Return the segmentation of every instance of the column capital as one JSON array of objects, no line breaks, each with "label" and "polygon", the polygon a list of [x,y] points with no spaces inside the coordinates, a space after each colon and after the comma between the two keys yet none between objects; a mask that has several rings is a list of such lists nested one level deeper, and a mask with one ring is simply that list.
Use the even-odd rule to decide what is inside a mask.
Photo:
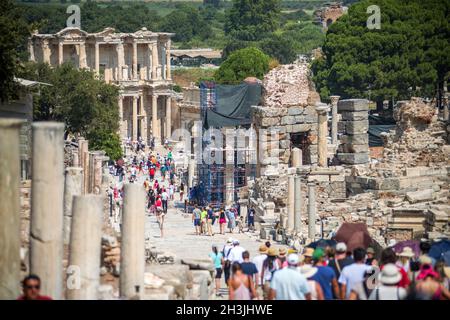
[{"label": "column capital", "polygon": [[337,95],[333,95],[331,96],[330,97],[331,103],[332,105],[336,105],[338,102],[340,98],[341,97]]},{"label": "column capital", "polygon": [[316,110],[320,116],[322,113],[322,115],[327,113],[330,109],[328,105],[324,103],[317,103],[316,106]]},{"label": "column capital", "polygon": [[314,186],[315,187],[317,185],[315,181],[310,181],[307,183],[308,187],[313,187]]}]

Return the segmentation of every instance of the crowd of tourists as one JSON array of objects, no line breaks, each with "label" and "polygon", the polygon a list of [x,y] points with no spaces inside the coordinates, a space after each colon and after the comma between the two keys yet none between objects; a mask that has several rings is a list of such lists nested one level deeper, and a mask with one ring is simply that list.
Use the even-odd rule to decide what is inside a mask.
[{"label": "crowd of tourists", "polygon": [[[214,209],[212,206],[204,206],[194,205],[192,212],[192,220],[195,230],[196,235],[203,235],[212,236],[217,233],[223,235],[224,235],[227,229],[229,233],[249,231],[254,230],[254,222],[255,212],[253,208],[249,208],[245,217],[241,214],[239,205],[223,206]],[[213,232],[215,224],[218,232]]]},{"label": "crowd of tourists", "polygon": [[398,254],[390,247],[383,249],[378,260],[373,248],[355,248],[350,252],[342,241],[334,247],[306,247],[301,253],[283,247],[275,248],[269,241],[260,246],[258,255],[251,259],[248,251],[240,245],[239,241],[229,238],[221,249],[214,245],[209,255],[215,267],[215,283],[216,295],[220,296],[221,279],[223,273],[228,290],[230,300],[391,300],[450,300],[450,267],[443,260],[437,261],[428,255],[430,245],[427,241],[420,244],[421,254],[416,260],[411,248],[406,247]]}]

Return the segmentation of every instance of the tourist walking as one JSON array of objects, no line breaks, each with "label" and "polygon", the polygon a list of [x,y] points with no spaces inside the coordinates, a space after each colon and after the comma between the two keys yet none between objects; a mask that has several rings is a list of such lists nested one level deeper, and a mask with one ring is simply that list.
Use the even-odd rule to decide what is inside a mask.
[{"label": "tourist walking", "polygon": [[48,296],[42,295],[40,294],[41,284],[41,280],[37,275],[31,274],[24,278],[22,282],[22,286],[23,294],[16,299],[19,300],[52,300],[52,298]]},{"label": "tourist walking", "polygon": [[253,231],[255,228],[254,221],[255,213],[255,209],[253,208],[249,208],[248,211],[247,215],[247,219],[248,231]]},{"label": "tourist walking", "polygon": [[313,265],[304,265],[298,268],[300,272],[307,280],[308,285],[311,293],[311,300],[324,300],[324,296],[320,284],[316,281],[311,278],[316,274],[318,270],[317,268],[312,266]]},{"label": "tourist walking", "polygon": [[356,285],[360,283],[364,280],[364,276],[366,272],[372,268],[365,264],[366,251],[362,248],[357,248],[353,250],[353,255],[354,263],[343,268],[338,281],[341,285],[340,290],[341,299],[348,299],[350,295],[351,289]]},{"label": "tourist walking", "polygon": [[226,243],[222,251],[223,252],[224,262],[224,268],[223,266],[224,272],[225,282],[229,287],[229,281],[231,265],[230,254],[233,247],[233,239],[231,238],[229,238]]},{"label": "tourist walking", "polygon": [[250,253],[247,251],[242,252],[243,262],[241,263],[241,267],[244,273],[245,274],[251,277],[254,282],[255,286],[255,288],[258,288],[258,282],[259,284],[258,277],[258,270],[256,266],[253,262],[250,262]]},{"label": "tourist walking", "polygon": [[255,281],[256,287],[257,292],[259,296],[263,296],[263,287],[264,283],[263,283],[261,278],[263,267],[264,261],[266,260],[267,256],[268,249],[266,245],[262,244],[259,248],[259,254],[253,258],[252,262],[254,263],[256,267],[258,272],[257,277],[258,281]]},{"label": "tourist walking", "polygon": [[230,280],[229,289],[229,300],[252,300],[252,298],[257,296],[256,292],[252,278],[245,274],[242,269],[240,263],[232,263],[232,276]]},{"label": "tourist walking", "polygon": [[195,229],[196,235],[200,235],[201,217],[201,211],[198,207],[196,204],[192,214],[192,219]]},{"label": "tourist walking", "polygon": [[407,294],[406,290],[398,285],[401,280],[402,276],[397,266],[393,264],[386,264],[381,272],[379,279],[380,283],[371,293],[368,300],[403,300]]},{"label": "tourist walking", "polygon": [[243,258],[243,252],[246,251],[240,244],[239,240],[235,239],[233,241],[233,247],[230,252],[229,257],[229,259],[231,262],[232,263],[236,262],[241,263],[244,261]]},{"label": "tourist walking", "polygon": [[336,275],[337,279],[339,279],[342,269],[349,265],[350,265],[355,262],[354,261],[351,257],[347,256],[347,247],[345,243],[343,242],[338,242],[335,249],[336,252],[334,258],[329,261],[328,266],[332,268],[334,271]]},{"label": "tourist walking", "polygon": [[225,225],[227,222],[225,213],[223,209],[223,207],[220,211],[219,216],[219,222],[220,234],[224,235],[225,233]]},{"label": "tourist walking", "polygon": [[289,255],[287,259],[288,267],[282,269],[275,272],[270,283],[270,289],[269,300],[311,300],[311,293],[305,276],[298,272],[297,267],[299,263],[299,256],[294,253]]},{"label": "tourist walking", "polygon": [[212,226],[214,223],[215,218],[213,210],[208,205],[207,210],[207,231],[209,236],[213,236]]},{"label": "tourist walking", "polygon": [[223,253],[218,251],[217,245],[213,245],[212,247],[212,251],[209,255],[209,256],[214,264],[215,272],[215,288],[216,296],[221,296],[220,291],[219,293],[220,287],[220,282],[223,270],[223,264],[224,262],[223,257]]},{"label": "tourist walking", "polygon": [[263,291],[264,299],[268,300],[270,293],[270,282],[272,278],[274,273],[279,269],[277,262],[276,264],[277,253],[278,253],[276,249],[274,248],[269,248],[267,254],[267,258],[264,260],[262,268],[261,277],[261,282],[263,285]]},{"label": "tourist walking", "polygon": [[325,253],[322,248],[318,248],[314,250],[312,257],[314,264],[318,271],[313,275],[312,280],[317,281],[320,285],[324,295],[325,300],[333,300],[333,295],[339,299],[339,288],[337,278],[335,273],[333,269],[326,265],[325,257]]},{"label": "tourist walking", "polygon": [[227,208],[226,211],[226,216],[228,220],[228,224],[229,232],[232,233],[233,233],[233,231],[236,226],[236,222],[235,213],[229,208]]}]

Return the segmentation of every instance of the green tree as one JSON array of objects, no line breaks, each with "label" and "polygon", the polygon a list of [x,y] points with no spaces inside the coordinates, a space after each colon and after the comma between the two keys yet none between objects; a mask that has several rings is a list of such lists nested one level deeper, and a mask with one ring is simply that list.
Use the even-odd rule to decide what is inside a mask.
[{"label": "green tree", "polygon": [[296,58],[297,54],[296,54],[293,42],[285,37],[278,35],[274,34],[272,37],[262,40],[259,45],[262,50],[267,54],[276,59],[282,64],[288,64],[293,62]]},{"label": "green tree", "polygon": [[269,33],[275,31],[278,26],[281,7],[281,0],[233,0],[233,6],[227,13],[224,29],[226,34],[229,34],[233,38],[248,41],[252,41],[259,40]]},{"label": "green tree", "polygon": [[118,159],[121,155],[120,139],[117,133],[119,120],[118,105],[118,88],[96,78],[93,72],[86,70],[78,70],[68,63],[52,68],[47,64],[28,63],[20,75],[26,78],[51,84],[51,86],[42,86],[39,95],[34,96],[34,120],[51,120],[65,122],[67,133],[79,134],[89,139],[91,149],[104,150],[111,159]]},{"label": "green tree", "polygon": [[0,100],[4,101],[14,96],[18,86],[14,80],[14,77],[17,73],[20,66],[19,64],[20,52],[19,47],[23,48],[29,33],[28,27],[24,20],[20,17],[20,11],[11,0],[0,1],[0,12],[2,12],[0,19]]},{"label": "green tree", "polygon": [[[323,48],[324,57],[313,62],[314,80],[322,98],[326,100],[329,94],[338,94],[344,98],[369,96],[380,105],[384,99],[406,99],[413,95],[432,97],[436,95],[436,88],[442,86],[450,64],[448,52],[450,51],[449,36],[449,23],[446,17],[450,8],[450,3],[446,1],[431,0],[426,2],[417,0],[365,0],[352,5],[347,13],[329,28]],[[367,6],[377,4],[381,9],[381,29],[367,29],[366,22],[369,16],[366,12]]]},{"label": "green tree", "polygon": [[268,72],[270,57],[257,48],[253,47],[238,50],[232,53],[221,65],[214,75],[216,82],[223,84],[238,84],[246,78],[249,77],[255,77],[261,79],[263,78],[264,74]]}]

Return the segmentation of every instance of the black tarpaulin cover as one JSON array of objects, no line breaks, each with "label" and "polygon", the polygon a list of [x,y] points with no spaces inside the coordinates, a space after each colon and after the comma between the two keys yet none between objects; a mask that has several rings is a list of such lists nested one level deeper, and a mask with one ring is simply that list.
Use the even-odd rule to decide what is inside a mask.
[{"label": "black tarpaulin cover", "polygon": [[251,106],[258,105],[261,98],[261,85],[256,83],[243,83],[239,85],[215,85],[216,95],[216,104],[214,109],[208,108],[203,121],[203,125],[205,128],[214,127],[218,128],[225,127],[232,127],[251,124]]},{"label": "black tarpaulin cover", "polygon": [[381,137],[381,133],[384,132],[388,132],[396,128],[395,122],[378,116],[373,115],[369,115],[369,146],[372,147],[383,146],[383,143]]}]

